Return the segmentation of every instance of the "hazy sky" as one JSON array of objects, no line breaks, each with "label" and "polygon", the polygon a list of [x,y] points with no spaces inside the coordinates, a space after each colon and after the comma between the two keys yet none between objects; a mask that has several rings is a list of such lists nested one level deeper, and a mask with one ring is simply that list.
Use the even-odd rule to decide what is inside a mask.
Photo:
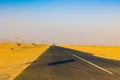
[{"label": "hazy sky", "polygon": [[0,0],[0,40],[5,40],[9,39],[14,41],[17,36],[19,38],[18,39],[22,41],[22,40],[31,42],[36,41],[51,43],[56,43],[77,44],[86,44],[107,45],[120,45],[120,0]]}]

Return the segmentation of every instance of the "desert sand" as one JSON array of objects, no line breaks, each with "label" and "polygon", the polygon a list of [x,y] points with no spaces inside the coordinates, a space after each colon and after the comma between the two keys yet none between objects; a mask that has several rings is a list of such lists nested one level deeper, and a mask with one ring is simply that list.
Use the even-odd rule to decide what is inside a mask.
[{"label": "desert sand", "polygon": [[19,46],[16,44],[0,44],[0,80],[12,80],[19,74],[28,66],[37,58],[50,46],[47,45],[43,45],[41,44],[37,45],[27,44],[23,44]]},{"label": "desert sand", "polygon": [[[31,44],[24,44],[20,45],[16,44],[0,44],[0,80],[12,80],[18,75],[27,67],[35,60],[45,51],[49,48],[49,45],[45,45],[41,44],[37,45]],[[99,56],[99,57],[111,59],[116,60],[120,60],[120,47],[110,46],[88,46],[72,45],[62,45],[63,47],[72,49],[85,52],[92,54],[95,56]]]},{"label": "desert sand", "polygon": [[72,49],[85,52],[92,54],[95,56],[96,56],[109,59],[120,60],[120,47],[116,46],[87,46],[73,45],[63,45],[63,47]]}]

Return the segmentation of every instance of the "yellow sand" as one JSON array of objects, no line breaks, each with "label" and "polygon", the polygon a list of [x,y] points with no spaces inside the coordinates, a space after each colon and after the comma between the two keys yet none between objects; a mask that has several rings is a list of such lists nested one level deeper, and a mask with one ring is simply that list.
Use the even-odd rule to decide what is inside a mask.
[{"label": "yellow sand", "polygon": [[113,46],[86,46],[72,45],[66,45],[62,46],[64,47],[77,50],[90,53],[96,56],[97,56],[110,59],[119,60],[120,60],[120,47],[115,46],[117,47]]},{"label": "yellow sand", "polygon": [[[18,46],[15,44],[0,44],[0,80],[12,80],[18,75],[28,66],[38,57],[50,46],[46,45],[41,45],[43,44],[35,46],[30,44],[26,44],[19,46]],[[120,60],[120,47],[108,46],[87,46],[71,45],[64,45],[63,47],[69,48],[81,51],[87,52],[92,54],[96,56],[101,56],[99,57],[107,58],[111,59]]]},{"label": "yellow sand", "polygon": [[19,46],[18,46],[15,44],[0,44],[0,80],[12,80],[19,74],[28,66],[38,57],[50,46],[47,45],[39,45],[35,46],[30,44],[26,44]]}]

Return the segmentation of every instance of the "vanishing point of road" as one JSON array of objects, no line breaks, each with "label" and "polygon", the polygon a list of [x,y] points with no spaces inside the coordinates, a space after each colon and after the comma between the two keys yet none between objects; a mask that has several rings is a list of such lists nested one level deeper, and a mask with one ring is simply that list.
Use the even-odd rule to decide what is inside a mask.
[{"label": "vanishing point of road", "polygon": [[61,47],[57,46],[51,46],[39,57],[28,67],[19,75],[13,80],[120,80],[120,61],[118,61],[96,57],[88,53],[83,52],[74,50]]}]

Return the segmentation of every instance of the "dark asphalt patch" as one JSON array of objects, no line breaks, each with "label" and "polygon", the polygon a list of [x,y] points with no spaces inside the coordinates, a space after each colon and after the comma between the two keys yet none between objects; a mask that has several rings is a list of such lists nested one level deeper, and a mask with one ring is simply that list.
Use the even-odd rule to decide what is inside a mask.
[{"label": "dark asphalt patch", "polygon": [[[120,77],[118,76],[111,75],[91,65],[71,55],[74,54],[79,55],[79,56],[84,58],[87,59],[91,59],[97,63],[97,59],[99,64],[100,59],[101,60],[103,61],[105,66],[108,66],[108,63],[106,62],[101,58],[98,59],[97,57],[93,56],[90,54],[82,52],[69,49],[61,47],[55,46],[54,48],[52,47],[49,48],[39,57],[29,66],[20,74],[13,80],[120,80]],[[71,52],[72,54],[68,53]],[[109,59],[108,61],[110,61]],[[111,65],[113,65],[112,63]],[[120,70],[119,68],[118,70]],[[119,72],[118,73],[119,75]]]}]

